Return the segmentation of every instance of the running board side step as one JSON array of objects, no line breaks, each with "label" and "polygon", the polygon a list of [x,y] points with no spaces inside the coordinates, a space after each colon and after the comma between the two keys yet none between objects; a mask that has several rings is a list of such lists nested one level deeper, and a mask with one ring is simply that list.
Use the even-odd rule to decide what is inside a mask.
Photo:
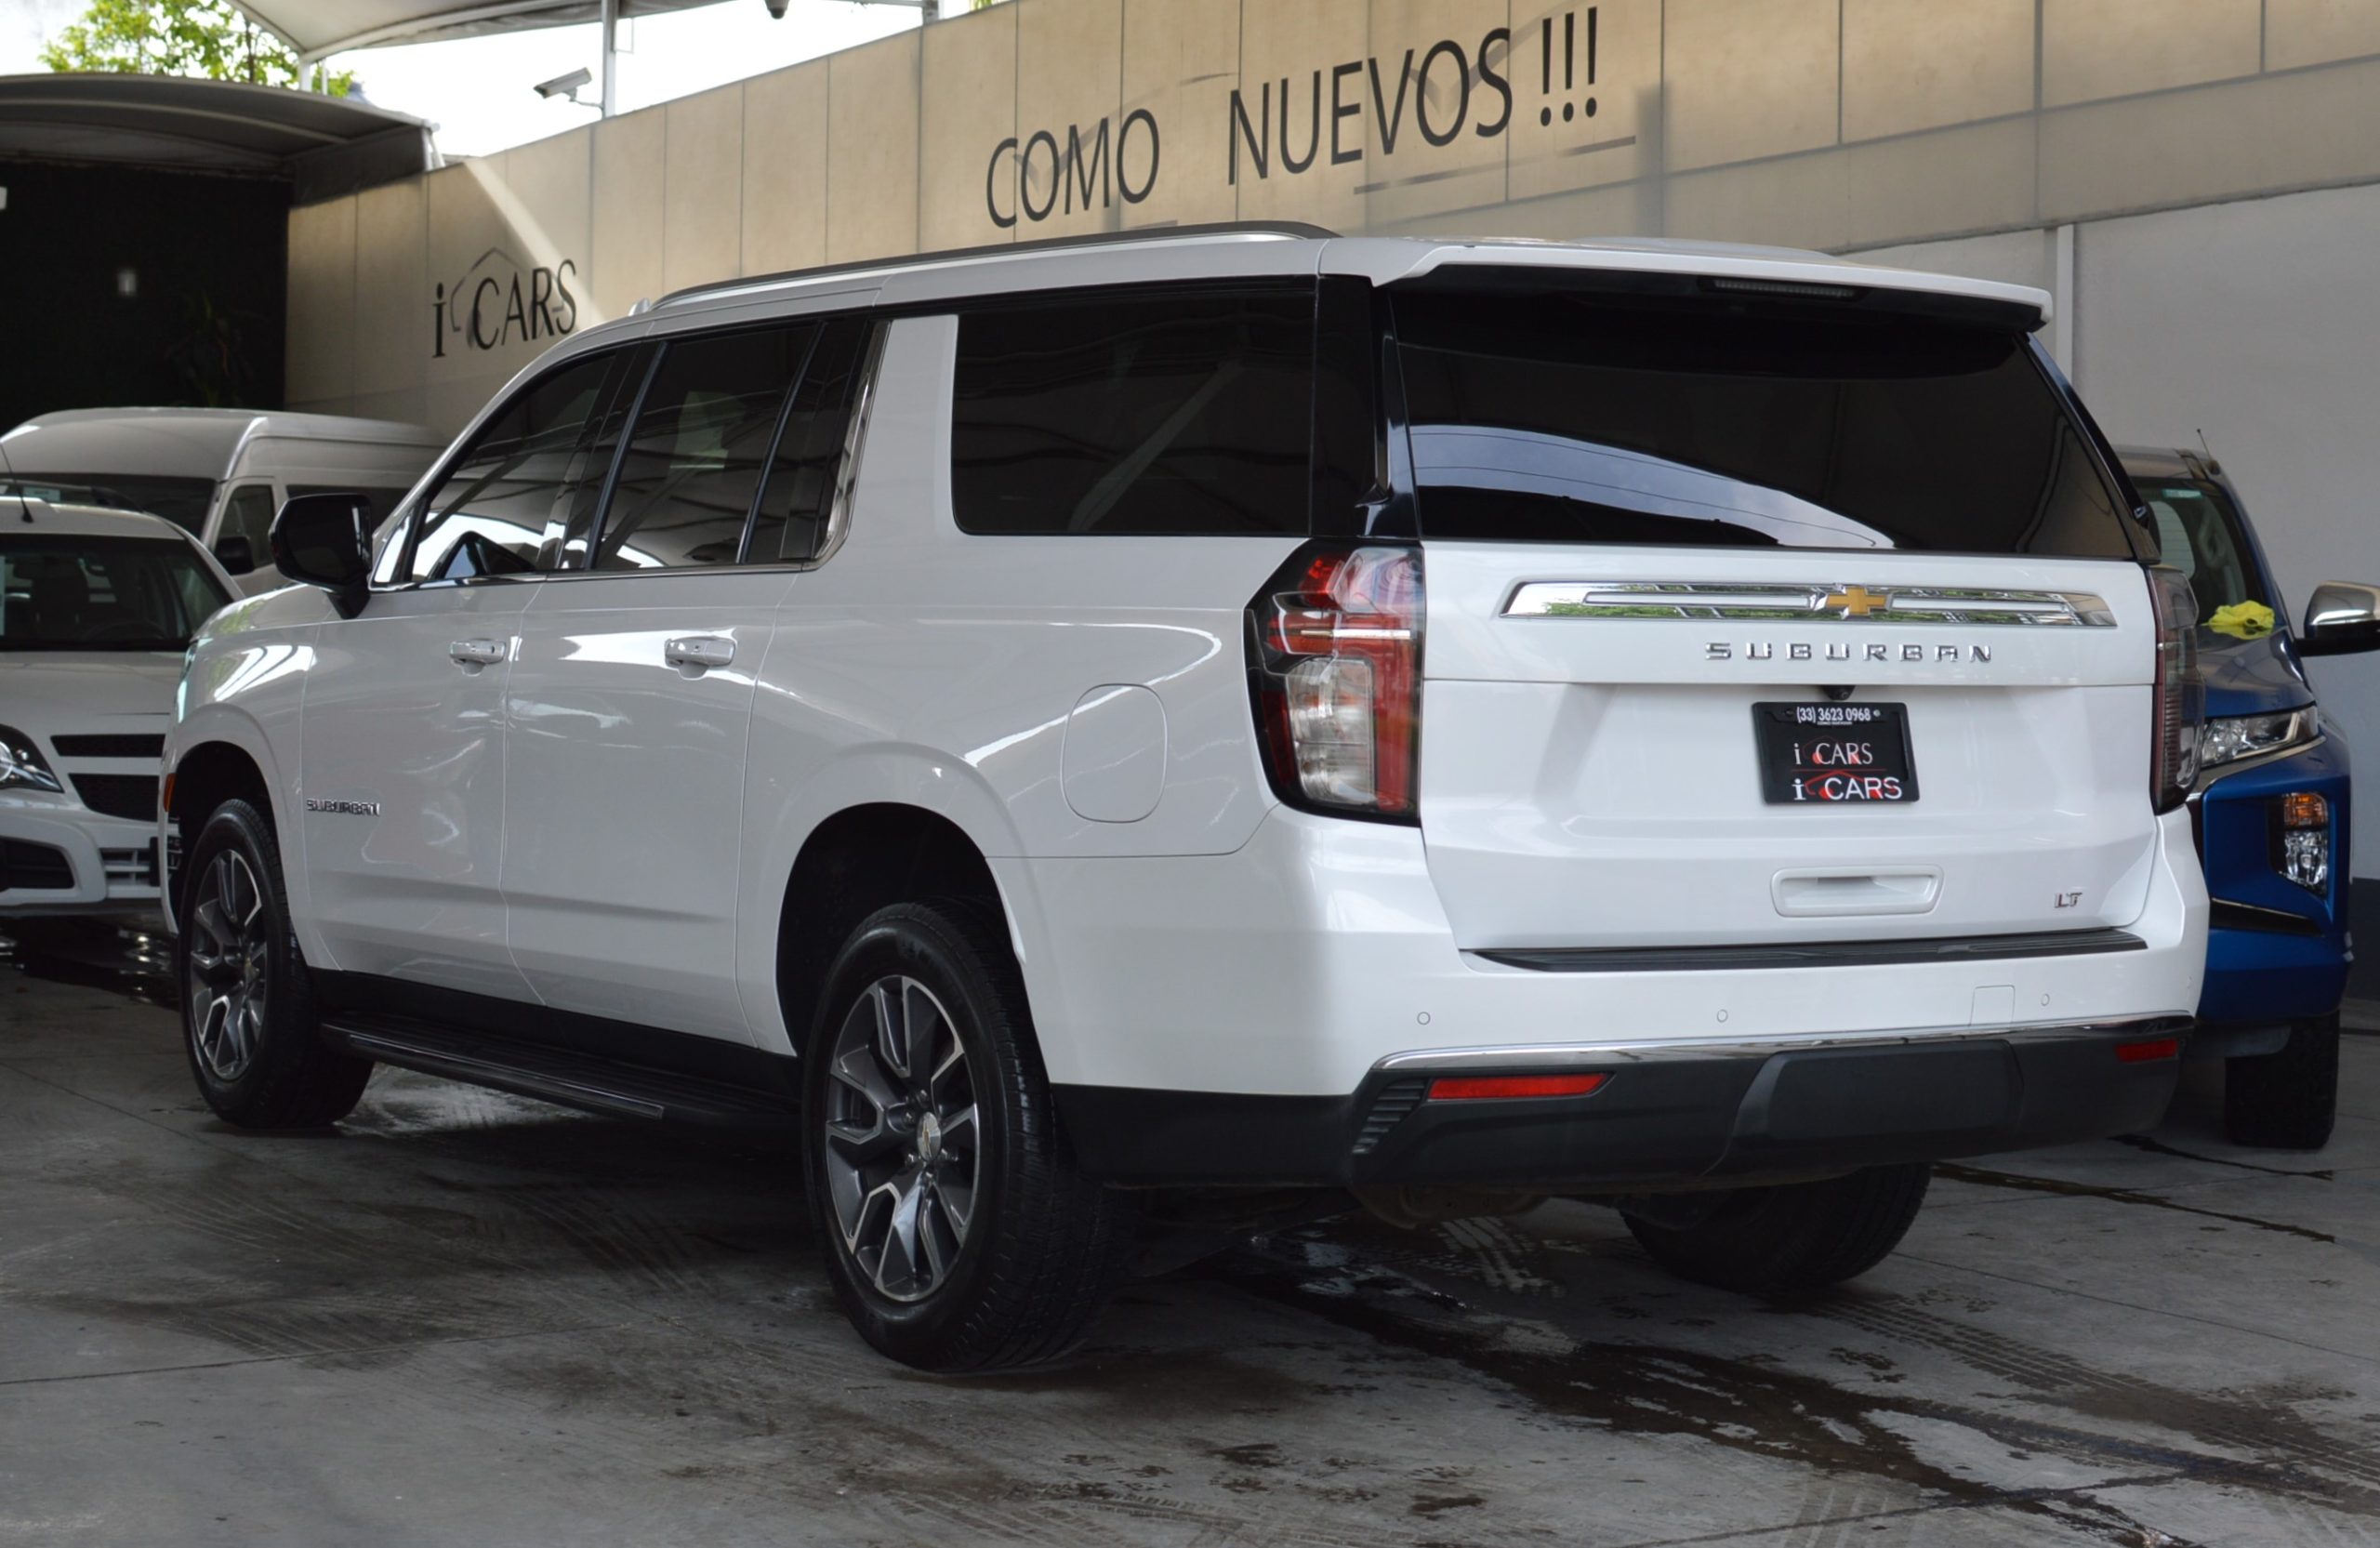
[{"label": "running board side step", "polygon": [[782,1093],[752,1089],[568,1050],[365,1013],[349,1012],[324,1018],[321,1034],[328,1044],[350,1054],[436,1077],[479,1085],[599,1115],[746,1131],[790,1131],[799,1117]]}]

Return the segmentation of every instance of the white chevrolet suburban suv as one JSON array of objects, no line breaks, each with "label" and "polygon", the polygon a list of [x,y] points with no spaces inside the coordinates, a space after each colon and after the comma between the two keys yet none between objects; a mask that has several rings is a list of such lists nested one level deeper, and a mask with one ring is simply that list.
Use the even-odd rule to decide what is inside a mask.
[{"label": "white chevrolet suburban suv", "polygon": [[1338,238],[1314,230],[1226,228],[933,257],[704,286],[572,337],[498,395],[375,538],[358,500],[292,499],[271,539],[293,588],[219,615],[194,645],[166,755],[190,1062],[214,1110],[245,1126],[323,1125],[349,1112],[377,1061],[627,1116],[792,1127],[837,1292],[869,1342],[916,1366],[961,1369],[1050,1357],[1077,1340],[1153,1225],[1354,1198],[1408,1223],[1567,1196],[1616,1204],[1652,1257],[1691,1278],[1761,1293],[1804,1292],[1867,1269],[1910,1225],[1933,1160],[2145,1128],[2165,1106],[2201,983],[2206,906],[2185,806],[2195,744],[2190,604],[2100,437],[2033,338],[2041,293],[1748,248]]}]

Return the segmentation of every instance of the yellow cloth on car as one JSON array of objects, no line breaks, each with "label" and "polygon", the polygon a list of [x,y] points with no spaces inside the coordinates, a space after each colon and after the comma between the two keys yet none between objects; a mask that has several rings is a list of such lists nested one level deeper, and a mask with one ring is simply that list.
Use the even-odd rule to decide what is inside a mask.
[{"label": "yellow cloth on car", "polygon": [[2207,621],[2207,627],[2217,632],[2242,639],[2259,638],[2269,634],[2275,626],[2275,615],[2271,608],[2260,602],[2251,601],[2228,605],[2216,610]]}]

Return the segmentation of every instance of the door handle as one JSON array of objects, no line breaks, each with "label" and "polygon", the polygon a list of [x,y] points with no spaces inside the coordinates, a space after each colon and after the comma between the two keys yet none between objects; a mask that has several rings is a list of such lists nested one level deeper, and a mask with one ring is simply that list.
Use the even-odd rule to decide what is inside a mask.
[{"label": "door handle", "polygon": [[724,637],[698,636],[671,639],[665,642],[665,663],[690,676],[696,676],[707,670],[727,667],[734,662],[735,652],[734,641]]},{"label": "door handle", "polygon": [[503,663],[509,656],[509,642],[483,640],[456,641],[450,645],[450,657],[458,664],[472,668]]}]

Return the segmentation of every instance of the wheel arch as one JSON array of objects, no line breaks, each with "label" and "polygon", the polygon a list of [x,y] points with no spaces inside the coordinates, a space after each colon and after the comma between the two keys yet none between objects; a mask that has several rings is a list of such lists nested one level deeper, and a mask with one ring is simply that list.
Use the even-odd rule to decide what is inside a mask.
[{"label": "wheel arch", "polygon": [[[295,836],[279,793],[276,764],[261,731],[242,716],[220,714],[195,719],[177,730],[174,740],[180,745],[167,777],[169,793],[162,815],[179,827],[183,847],[195,843],[198,827],[224,800],[237,797],[251,800],[285,840]],[[302,889],[302,864],[291,864],[283,882],[296,912]],[[161,890],[169,919],[178,920],[178,889],[176,877],[167,876]]]},{"label": "wheel arch", "polygon": [[893,903],[953,899],[998,911],[1013,949],[1018,924],[985,850],[959,821],[927,807],[896,800],[846,805],[813,827],[793,861],[780,897],[774,937],[774,1004],[790,1048],[799,1053],[813,1020],[826,972],[845,939],[865,917]]}]

